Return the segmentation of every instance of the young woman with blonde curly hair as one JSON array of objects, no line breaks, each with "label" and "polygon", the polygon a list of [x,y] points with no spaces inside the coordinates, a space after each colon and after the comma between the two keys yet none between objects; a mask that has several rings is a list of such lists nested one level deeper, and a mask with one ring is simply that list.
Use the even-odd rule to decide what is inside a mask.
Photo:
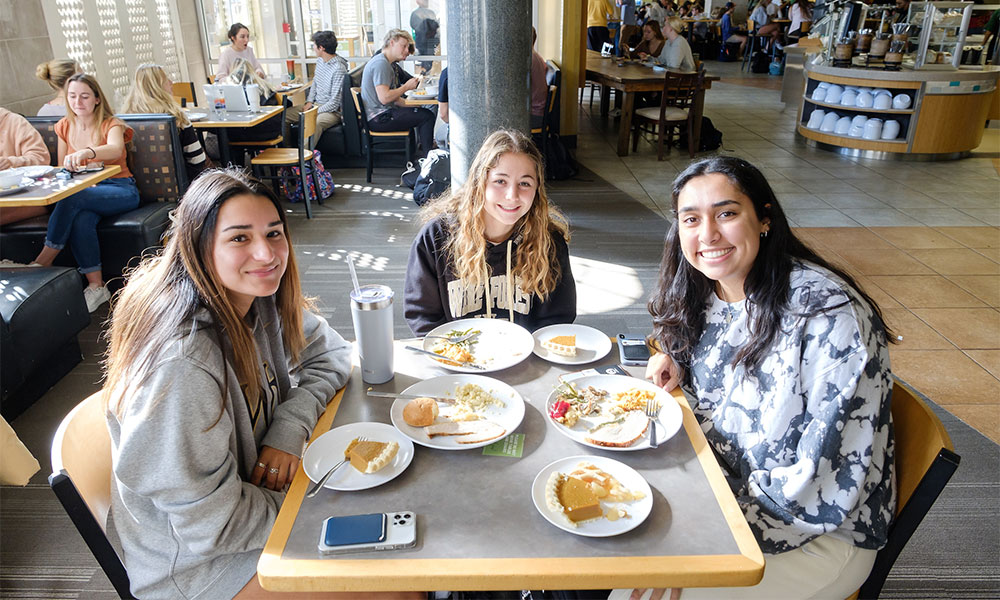
[{"label": "young woman with blonde curly hair", "polygon": [[155,64],[143,64],[137,68],[132,85],[124,101],[122,113],[166,113],[174,117],[177,124],[188,180],[191,181],[209,166],[203,145],[186,114],[173,99],[171,80],[163,68]]},{"label": "young woman with blonde curly hair", "polygon": [[569,230],[565,217],[549,202],[545,192],[543,158],[529,137],[517,130],[499,130],[488,137],[474,159],[466,183],[429,204],[423,211],[426,222],[410,249],[404,296],[404,315],[412,331],[419,336],[448,321],[470,317],[505,318],[532,331],[546,325],[573,322],[576,316],[576,290],[568,255]]}]

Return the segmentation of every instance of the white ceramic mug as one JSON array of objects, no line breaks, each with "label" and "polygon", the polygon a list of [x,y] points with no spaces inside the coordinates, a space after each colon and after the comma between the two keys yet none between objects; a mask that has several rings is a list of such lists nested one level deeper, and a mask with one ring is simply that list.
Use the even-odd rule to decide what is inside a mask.
[{"label": "white ceramic mug", "polygon": [[830,133],[834,132],[839,118],[839,115],[833,111],[826,113],[821,124],[820,129],[823,132]]},{"label": "white ceramic mug", "polygon": [[890,96],[891,97],[892,95],[890,91],[884,88],[875,88],[872,93],[875,96],[886,94]]},{"label": "white ceramic mug", "polygon": [[838,135],[847,136],[850,132],[852,121],[851,117],[845,116],[839,119],[836,123],[834,131]]},{"label": "white ceramic mug", "polygon": [[863,115],[855,115],[851,121],[851,122],[848,134],[852,137],[862,137],[865,130],[865,125],[868,119]]},{"label": "white ceramic mug", "polygon": [[806,127],[810,129],[818,129],[821,125],[825,116],[825,110],[821,109],[815,109],[811,113],[807,123]]},{"label": "white ceramic mug", "polygon": [[886,120],[883,124],[880,137],[884,140],[896,140],[899,135],[901,127],[899,121],[893,120]]},{"label": "white ceramic mug", "polygon": [[892,96],[889,94],[876,94],[873,100],[873,108],[880,110],[887,110],[892,108]]},{"label": "white ceramic mug", "polygon": [[871,92],[867,91],[862,91],[858,93],[856,100],[856,106],[862,108],[869,108],[873,107],[874,102],[874,98]]},{"label": "white ceramic mug", "polygon": [[858,94],[855,90],[845,89],[841,96],[840,104],[844,106],[855,107]]},{"label": "white ceramic mug", "polygon": [[883,127],[883,123],[881,119],[877,118],[871,118],[866,121],[863,135],[864,139],[871,140],[878,140],[881,135]]},{"label": "white ceramic mug", "polygon": [[894,97],[892,104],[893,108],[899,110],[904,110],[910,107],[911,101],[911,97],[906,94],[899,94]]},{"label": "white ceramic mug", "polygon": [[828,87],[826,95],[824,101],[830,104],[837,104],[840,102],[844,89],[840,85],[833,84]]},{"label": "white ceramic mug", "polygon": [[828,87],[816,87],[812,93],[811,98],[813,100],[821,102],[825,101],[825,99],[828,93]]}]

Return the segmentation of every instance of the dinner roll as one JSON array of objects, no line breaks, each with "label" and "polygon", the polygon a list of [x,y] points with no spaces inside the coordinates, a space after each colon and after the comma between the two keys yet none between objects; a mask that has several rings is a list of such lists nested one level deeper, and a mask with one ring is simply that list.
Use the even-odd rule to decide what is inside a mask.
[{"label": "dinner roll", "polygon": [[424,427],[432,424],[439,413],[437,402],[429,397],[413,399],[403,408],[403,419],[409,425],[415,427]]}]

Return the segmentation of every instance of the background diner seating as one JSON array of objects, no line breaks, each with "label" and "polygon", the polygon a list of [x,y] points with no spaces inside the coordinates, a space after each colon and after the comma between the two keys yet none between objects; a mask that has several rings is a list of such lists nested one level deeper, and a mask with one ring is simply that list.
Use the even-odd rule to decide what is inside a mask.
[{"label": "background diner seating", "polygon": [[121,559],[107,537],[107,525],[111,501],[112,464],[111,441],[107,426],[101,392],[96,392],[73,408],[62,421],[53,439],[51,451],[52,473],[49,477],[49,484],[120,597],[132,600],[127,572]]},{"label": "background diner seating", "polygon": [[[140,197],[140,204],[137,208],[118,215],[102,218],[97,228],[102,260],[102,275],[112,291],[122,285],[121,277],[125,268],[148,248],[158,247],[169,223],[169,214],[188,186],[187,176],[176,123],[172,116],[163,114],[116,115],[134,129],[134,136],[129,155],[129,166],[135,178]],[[3,226],[0,230],[0,255],[4,258],[24,263],[32,261],[43,246],[48,218],[48,214]],[[27,117],[28,121],[40,132],[49,150],[53,165],[57,160],[57,138],[53,128],[59,117]],[[57,265],[76,266],[71,251],[63,251],[57,259]]]},{"label": "background diner seating", "polygon": [[197,96],[194,87],[194,83],[190,81],[184,81],[182,82],[172,82],[172,94],[173,96],[182,100],[181,106],[198,106]]},{"label": "background diner seating", "polygon": [[[412,129],[386,132],[372,132],[368,127],[366,113],[361,95],[361,87],[352,87],[352,100],[355,110],[358,128],[364,141],[364,148],[366,159],[366,181],[371,184],[375,154],[405,153],[407,163],[412,162],[413,148],[416,143]],[[398,146],[401,141],[403,146]]]},{"label": "background diner seating", "polygon": [[[632,151],[637,152],[639,137],[643,131],[658,134],[657,151],[658,160],[663,160],[664,143],[669,148],[672,143],[674,132],[683,126],[690,133],[693,116],[690,107],[695,97],[702,90],[704,79],[704,70],[700,69],[694,73],[679,73],[667,70],[660,106],[640,108],[634,111],[632,127]],[[695,146],[694,136],[688,135],[688,149],[690,158],[694,158]]]},{"label": "background diner seating", "polygon": [[[270,148],[262,151],[250,161],[256,176],[262,179],[283,180],[289,178],[280,174],[276,175],[265,174],[265,170],[270,172],[274,169],[286,166],[297,166],[299,170],[297,177],[302,188],[307,218],[312,218],[311,200],[313,191],[317,201],[322,204],[323,200],[314,163],[315,151],[309,148],[310,141],[315,132],[318,107],[299,113],[298,129],[299,134],[296,148]],[[312,178],[313,187],[309,185],[308,177]]]}]

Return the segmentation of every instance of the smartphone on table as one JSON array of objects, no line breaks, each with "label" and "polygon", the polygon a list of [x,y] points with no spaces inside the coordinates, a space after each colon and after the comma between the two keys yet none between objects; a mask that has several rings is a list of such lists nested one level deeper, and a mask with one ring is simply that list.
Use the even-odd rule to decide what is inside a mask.
[{"label": "smartphone on table", "polygon": [[400,511],[391,513],[375,513],[345,516],[333,516],[324,520],[321,529],[318,548],[321,553],[346,553],[390,550],[413,547],[416,543],[416,514],[411,511]]},{"label": "smartphone on table", "polygon": [[646,366],[651,355],[644,336],[634,336],[623,334],[619,334],[617,338],[620,360],[622,364],[630,366]]}]

